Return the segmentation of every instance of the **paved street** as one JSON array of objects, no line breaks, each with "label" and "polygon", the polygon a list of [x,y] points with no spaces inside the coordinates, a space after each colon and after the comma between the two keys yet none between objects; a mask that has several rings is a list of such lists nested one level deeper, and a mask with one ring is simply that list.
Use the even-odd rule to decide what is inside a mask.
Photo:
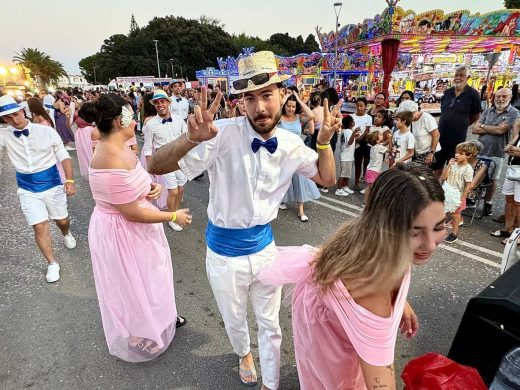
[{"label": "paved street", "polygon": [[[13,170],[4,152],[0,157],[0,356],[0,389],[7,389],[241,389],[237,376],[237,358],[232,352],[205,274],[205,252],[204,235],[208,184],[207,177],[187,184],[184,205],[190,208],[194,216],[192,226],[179,233],[166,230],[172,253],[177,306],[180,314],[187,317],[189,324],[178,331],[168,351],[154,361],[141,364],[127,363],[109,355],[104,339],[94,284],[87,241],[88,223],[94,204],[86,181],[77,176],[78,194],[69,200],[72,229],[79,243],[73,251],[65,249],[55,225],[53,231],[54,244],[62,270],[61,281],[51,285],[45,282],[45,263],[34,242],[31,228],[27,226],[19,206]],[[502,247],[499,240],[489,236],[489,231],[499,227],[488,217],[461,231],[460,240],[450,247],[442,246],[428,265],[414,269],[409,299],[420,319],[421,331],[414,340],[406,340],[399,336],[396,351],[396,371],[400,372],[409,359],[431,351],[447,354],[468,300],[480,291],[497,277]],[[278,245],[319,244],[344,222],[361,211],[362,194],[339,199],[332,192],[305,206],[310,222],[303,223],[297,218],[295,204],[280,213],[273,225]],[[289,307],[282,307],[281,318],[283,332],[281,382],[281,389],[299,389],[294,357]],[[254,335],[256,327],[253,319],[249,322]],[[257,357],[257,344],[253,341],[253,351]]]}]

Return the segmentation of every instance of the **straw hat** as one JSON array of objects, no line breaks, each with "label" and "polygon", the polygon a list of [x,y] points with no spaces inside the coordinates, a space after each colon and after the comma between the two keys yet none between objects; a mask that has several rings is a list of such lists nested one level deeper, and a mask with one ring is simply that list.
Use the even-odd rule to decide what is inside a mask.
[{"label": "straw hat", "polygon": [[22,106],[17,103],[14,99],[14,98],[9,95],[5,95],[0,97],[0,116],[3,116],[11,114],[16,112],[23,108],[22,107]]},{"label": "straw hat", "polygon": [[171,100],[170,98],[164,90],[155,90],[153,96],[153,97],[149,100],[153,102],[154,100],[165,99],[171,102]]},{"label": "straw hat", "polygon": [[278,69],[274,53],[269,51],[261,51],[239,59],[238,64],[239,75],[238,79],[232,82],[231,93],[235,94],[248,92],[261,89],[273,84],[281,83],[291,77],[288,75],[281,75],[278,73]]}]

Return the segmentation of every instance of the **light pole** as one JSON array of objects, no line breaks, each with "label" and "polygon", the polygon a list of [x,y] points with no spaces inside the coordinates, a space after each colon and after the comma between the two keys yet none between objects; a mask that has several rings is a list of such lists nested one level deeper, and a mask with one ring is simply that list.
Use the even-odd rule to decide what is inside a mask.
[{"label": "light pole", "polygon": [[157,63],[158,73],[158,78],[161,78],[161,75],[159,62],[158,45],[157,47],[158,41],[159,40],[153,40],[155,44],[156,54]]},{"label": "light pole", "polygon": [[334,66],[333,79],[333,83],[332,87],[336,89],[336,77],[337,67],[338,45],[338,34],[339,20],[338,22],[340,12],[342,7],[342,3],[341,2],[337,2],[335,3],[334,4],[334,9],[336,17],[335,38],[335,47]]},{"label": "light pole", "polygon": [[169,59],[171,65],[172,73],[172,79],[174,76],[174,72],[173,59]]},{"label": "light pole", "polygon": [[97,85],[96,69],[96,65],[93,66],[94,73],[95,85]]}]

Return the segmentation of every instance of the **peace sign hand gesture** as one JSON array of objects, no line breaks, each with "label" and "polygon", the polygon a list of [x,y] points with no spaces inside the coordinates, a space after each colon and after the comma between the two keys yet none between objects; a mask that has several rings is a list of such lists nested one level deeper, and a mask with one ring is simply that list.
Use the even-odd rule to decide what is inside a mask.
[{"label": "peace sign hand gesture", "polygon": [[209,140],[215,137],[218,132],[218,128],[213,123],[214,117],[218,110],[223,93],[219,91],[208,110],[207,106],[208,102],[207,95],[207,87],[202,86],[201,91],[201,96],[200,105],[195,106],[194,110],[194,114],[190,115],[188,122],[188,127],[189,139],[195,143]]},{"label": "peace sign hand gesture", "polygon": [[329,143],[335,132],[336,132],[340,129],[342,124],[341,117],[340,109],[343,104],[343,99],[339,100],[339,101],[334,107],[332,111],[329,111],[328,99],[323,99],[323,113],[324,111],[322,126],[318,133],[317,140],[318,143],[324,145]]}]

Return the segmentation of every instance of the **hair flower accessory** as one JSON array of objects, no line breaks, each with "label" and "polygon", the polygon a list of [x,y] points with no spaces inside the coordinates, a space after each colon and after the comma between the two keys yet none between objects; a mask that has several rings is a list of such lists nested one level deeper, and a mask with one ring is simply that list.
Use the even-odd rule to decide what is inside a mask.
[{"label": "hair flower accessory", "polygon": [[125,105],[123,108],[122,106],[121,119],[121,125],[124,127],[128,127],[131,123],[133,119],[133,114]]}]

